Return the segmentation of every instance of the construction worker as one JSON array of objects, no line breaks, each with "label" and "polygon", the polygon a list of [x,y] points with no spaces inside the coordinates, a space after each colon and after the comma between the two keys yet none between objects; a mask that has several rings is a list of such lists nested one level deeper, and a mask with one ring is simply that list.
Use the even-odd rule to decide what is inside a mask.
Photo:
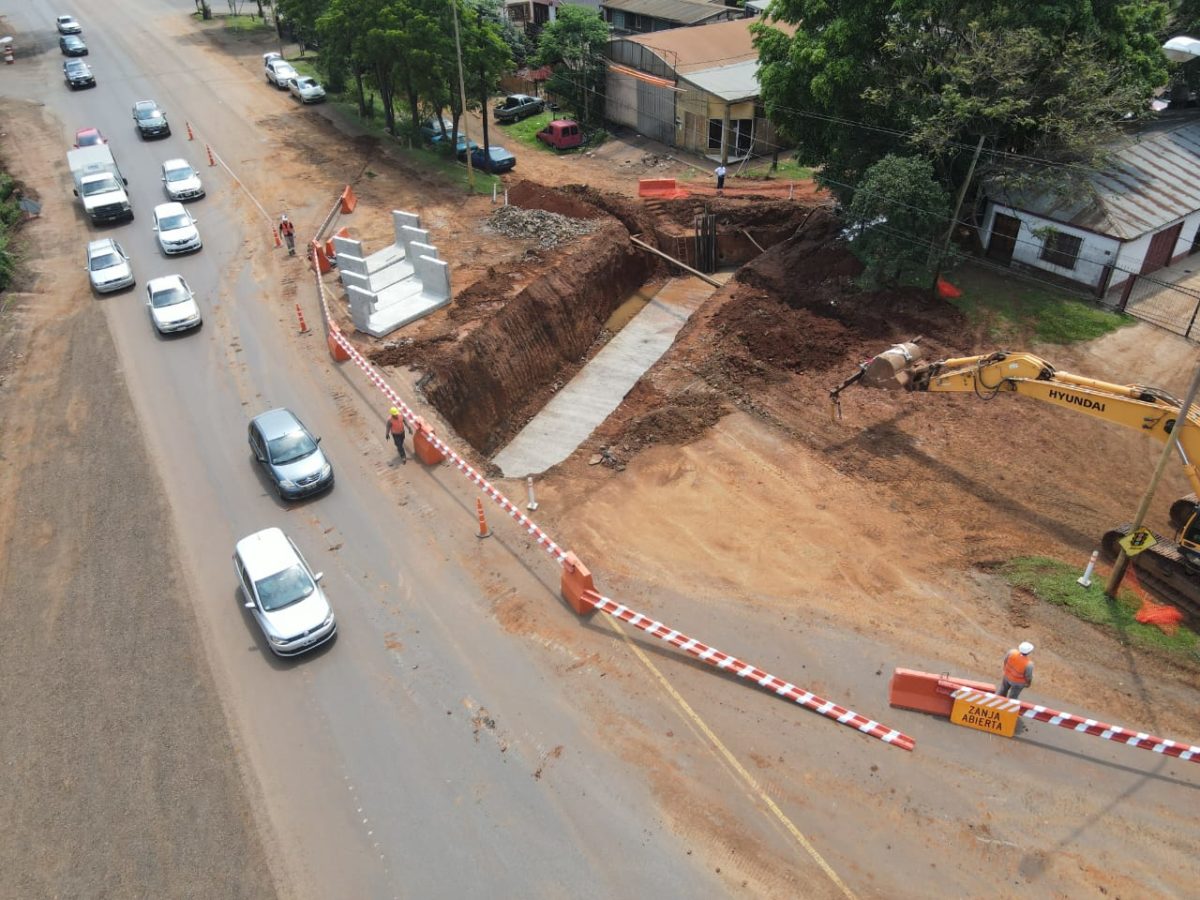
[{"label": "construction worker", "polygon": [[1003,674],[1001,686],[997,695],[1017,700],[1023,688],[1029,687],[1032,683],[1034,666],[1029,658],[1034,649],[1034,645],[1027,641],[1021,643],[1017,648],[1009,651],[1006,655],[1003,662]]},{"label": "construction worker", "polygon": [[396,406],[389,409],[389,418],[386,424],[385,440],[389,435],[394,442],[399,454],[401,464],[406,465],[407,459],[404,445],[405,431],[409,427]]},{"label": "construction worker", "polygon": [[286,214],[282,214],[280,222],[279,231],[287,245],[290,257],[295,255],[295,244],[294,240],[295,230],[294,225]]}]

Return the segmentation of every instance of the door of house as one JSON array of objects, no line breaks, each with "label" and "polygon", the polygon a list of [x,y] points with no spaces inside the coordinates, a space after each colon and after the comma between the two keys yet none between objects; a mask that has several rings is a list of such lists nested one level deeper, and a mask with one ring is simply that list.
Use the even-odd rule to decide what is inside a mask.
[{"label": "door of house", "polygon": [[986,254],[988,258],[1007,264],[1011,262],[1021,223],[1020,219],[996,212]]},{"label": "door of house", "polygon": [[1177,241],[1182,229],[1182,223],[1179,223],[1156,234],[1152,238],[1141,268],[1141,274],[1147,274],[1162,268],[1169,264]]}]

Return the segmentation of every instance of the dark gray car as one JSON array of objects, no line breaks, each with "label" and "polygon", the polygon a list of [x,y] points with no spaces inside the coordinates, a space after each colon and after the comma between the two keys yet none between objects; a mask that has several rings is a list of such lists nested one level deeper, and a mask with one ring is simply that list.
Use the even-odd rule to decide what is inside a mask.
[{"label": "dark gray car", "polygon": [[274,484],[281,499],[287,500],[305,497],[332,487],[334,478],[332,466],[319,446],[320,438],[315,438],[292,412],[284,408],[278,408],[258,415],[249,423],[248,440],[253,454]]},{"label": "dark gray car", "polygon": [[132,114],[136,126],[142,138],[155,137],[168,137],[171,133],[170,127],[166,115],[153,100],[139,100],[133,105]]}]

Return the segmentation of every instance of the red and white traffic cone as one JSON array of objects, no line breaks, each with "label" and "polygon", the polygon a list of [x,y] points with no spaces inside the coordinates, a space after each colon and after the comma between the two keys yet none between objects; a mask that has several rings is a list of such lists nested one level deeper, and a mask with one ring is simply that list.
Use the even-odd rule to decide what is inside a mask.
[{"label": "red and white traffic cone", "polygon": [[304,334],[310,332],[306,324],[303,312],[301,307],[297,302],[296,307],[299,323],[299,333]]},{"label": "red and white traffic cone", "polygon": [[485,518],[483,505],[481,499],[477,498],[478,532],[476,536],[481,539],[489,537],[491,533]]},{"label": "red and white traffic cone", "polygon": [[216,162],[212,151],[210,146],[206,144],[206,148],[209,164],[211,166],[215,166]]},{"label": "red and white traffic cone", "polygon": [[190,141],[194,140],[194,134],[189,122],[185,122],[188,139]]}]

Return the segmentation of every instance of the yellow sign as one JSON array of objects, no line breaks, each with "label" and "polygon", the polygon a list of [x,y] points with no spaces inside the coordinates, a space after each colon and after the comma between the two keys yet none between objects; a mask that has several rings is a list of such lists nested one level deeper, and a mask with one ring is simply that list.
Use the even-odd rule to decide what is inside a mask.
[{"label": "yellow sign", "polygon": [[1013,737],[1019,716],[1017,710],[1007,711],[981,706],[964,699],[955,699],[950,719],[956,724],[1008,737]]},{"label": "yellow sign", "polygon": [[1146,528],[1139,528],[1118,540],[1128,556],[1132,557],[1154,546],[1157,542],[1152,532]]}]

